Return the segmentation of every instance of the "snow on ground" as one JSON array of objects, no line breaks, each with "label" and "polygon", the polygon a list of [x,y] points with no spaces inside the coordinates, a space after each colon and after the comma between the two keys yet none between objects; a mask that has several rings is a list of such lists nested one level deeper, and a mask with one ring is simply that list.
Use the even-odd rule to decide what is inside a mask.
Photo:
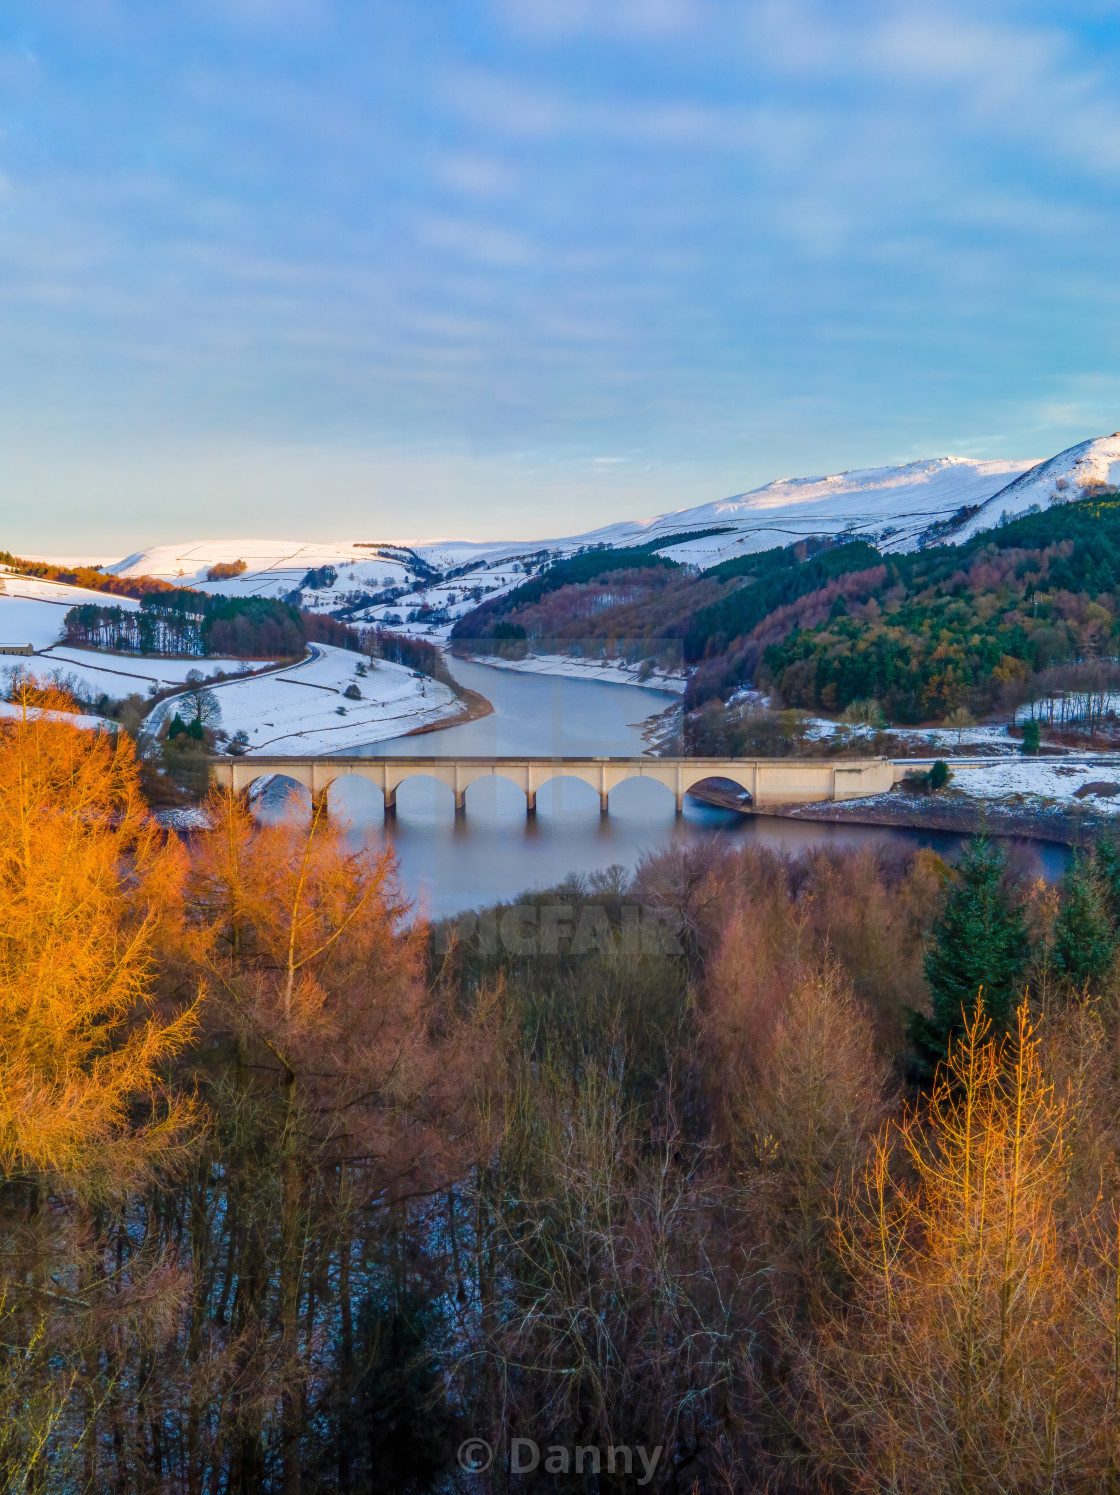
[{"label": "snow on ground", "polygon": [[[212,689],[221,711],[220,727],[231,736],[241,729],[249,734],[249,752],[312,754],[338,751],[400,735],[458,713],[458,699],[450,688],[427,677],[417,678],[405,667],[377,660],[363,677],[355,672],[361,657],[347,650],[316,644],[309,660],[275,673],[213,685]],[[177,710],[176,697],[170,697],[151,713],[144,724],[153,732]],[[342,692],[352,684],[361,691],[361,700],[346,699]]]},{"label": "snow on ground", "polygon": [[[284,596],[299,586],[308,571],[330,565],[338,573],[331,587],[304,590],[304,604],[319,610],[337,609],[358,593],[400,588],[406,591],[379,610],[404,613],[426,601],[440,603],[429,591],[457,592],[483,586],[485,595],[517,583],[546,553],[552,560],[596,544],[625,548],[687,531],[721,527],[726,533],[675,545],[665,553],[702,569],[730,557],[786,544],[804,536],[850,534],[867,538],[887,550],[911,550],[932,522],[949,518],[964,505],[983,504],[1036,465],[1026,460],[980,461],[956,457],[939,458],[817,477],[783,478],[734,497],[636,520],[621,520],[591,532],[548,539],[428,540],[395,543],[261,539],[199,540],[144,548],[104,568],[121,576],[151,575],[226,595]],[[215,563],[245,561],[247,571],[234,578],[208,583],[206,573]],[[470,565],[465,575],[431,584],[417,558],[439,573]]]},{"label": "snow on ground", "polygon": [[[399,583],[407,568],[404,556],[393,554],[397,547],[383,547],[374,542],[321,541],[317,542],[254,538],[190,541],[173,545],[159,545],[145,548],[107,566],[106,570],[126,578],[148,575],[189,586],[205,583],[207,571],[217,563],[246,562],[247,572],[233,580],[249,591],[252,578],[258,578],[263,586],[268,578],[284,580],[288,591],[310,570],[330,565],[340,572],[363,567],[379,578],[392,576]],[[209,583],[205,589],[224,590],[225,582]]]},{"label": "snow on ground", "polygon": [[198,669],[206,676],[216,672],[235,673],[266,667],[267,663],[215,658],[176,659],[109,653],[60,645],[67,609],[85,601],[137,609],[138,601],[44,580],[0,573],[0,643],[31,644],[37,653],[32,657],[0,656],[0,669],[23,668],[45,683],[56,682],[83,696],[107,695],[116,698],[183,683],[189,670]]},{"label": "snow on ground", "polygon": [[[105,567],[106,571],[126,577],[151,575],[214,595],[285,598],[299,590],[301,604],[312,611],[333,613],[371,595],[407,591],[425,569],[407,549],[361,542],[308,542],[251,538],[190,542],[141,550]],[[215,564],[240,562],[247,568],[237,576],[211,581],[206,576]],[[321,573],[314,580],[327,585],[303,585],[310,571]],[[333,581],[321,575],[328,566],[334,573]]]},{"label": "snow on ground", "polygon": [[[1057,800],[1067,809],[1078,803],[1091,804],[1094,809],[1115,813],[1120,812],[1120,755],[1107,757],[1088,755],[1057,759],[1019,757],[1005,760],[989,759],[982,764],[952,765],[952,787],[972,797],[992,801],[1017,795],[1044,800]],[[1075,792],[1085,784],[1116,784],[1118,793],[1115,797],[1096,795],[1077,800]]]},{"label": "snow on ground", "polygon": [[86,602],[111,603],[130,609],[138,608],[139,603],[127,598],[107,598],[105,594],[49,582],[0,574],[0,643],[30,644],[37,650],[56,644],[63,631],[65,616],[70,607]]},{"label": "snow on ground", "polygon": [[218,673],[237,675],[270,667],[271,662],[206,657],[172,658],[111,653],[56,645],[23,662],[30,672],[43,679],[55,679],[63,686],[84,696],[105,694],[116,699],[137,692],[141,694],[184,683],[189,672],[195,669],[208,677]]},{"label": "snow on ground", "polygon": [[[27,713],[29,717],[36,719],[44,715],[50,720],[63,722],[85,729],[107,729],[115,732],[118,724],[101,717],[69,712],[43,712],[37,708],[29,708]],[[0,720],[18,720],[23,718],[24,710],[23,706],[0,699]]]},{"label": "snow on ground", "polygon": [[29,599],[61,606],[67,609],[78,604],[91,602],[106,605],[119,605],[126,609],[137,609],[140,604],[134,599],[107,594],[103,592],[41,578],[27,576],[0,569],[0,597]]},{"label": "snow on ground", "polygon": [[1035,506],[1045,509],[1057,504],[1079,501],[1101,490],[1120,488],[1120,431],[1109,436],[1096,438],[1080,443],[1033,467],[995,493],[954,539],[958,541],[968,538],[980,530],[992,528],[1005,516],[1014,517]]},{"label": "snow on ground", "polygon": [[624,663],[575,658],[563,655],[532,655],[520,660],[471,654],[471,662],[520,672],[573,678],[590,679],[603,683],[641,686],[680,694],[684,692],[687,682],[679,675],[670,675],[656,672],[645,680],[638,679],[638,666]]}]

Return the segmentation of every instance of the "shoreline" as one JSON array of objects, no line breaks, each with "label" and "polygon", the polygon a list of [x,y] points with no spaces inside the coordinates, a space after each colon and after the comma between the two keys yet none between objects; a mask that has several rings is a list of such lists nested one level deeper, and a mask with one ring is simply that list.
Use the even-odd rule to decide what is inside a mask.
[{"label": "shoreline", "polygon": [[945,832],[972,836],[984,831],[993,836],[1029,839],[1077,847],[1099,831],[1116,829],[1116,818],[1088,810],[1071,814],[1065,810],[1049,811],[1028,805],[1012,806],[940,795],[918,797],[896,791],[862,800],[826,801],[801,805],[776,805],[758,809],[741,804],[732,791],[698,790],[687,791],[701,803],[755,817]]},{"label": "shoreline", "polygon": [[499,655],[484,655],[458,650],[445,643],[446,652],[469,663],[542,677],[557,677],[616,685],[628,685],[643,689],[656,690],[681,697],[688,683],[680,677],[656,672],[645,680],[638,679],[635,672],[616,661],[605,661],[577,658],[568,655],[531,653],[522,659],[505,658]]},{"label": "shoreline", "polygon": [[441,731],[448,728],[465,725],[472,721],[486,717],[494,712],[493,704],[478,692],[458,685],[455,689],[462,709],[457,715],[418,726],[401,735],[408,737]]}]

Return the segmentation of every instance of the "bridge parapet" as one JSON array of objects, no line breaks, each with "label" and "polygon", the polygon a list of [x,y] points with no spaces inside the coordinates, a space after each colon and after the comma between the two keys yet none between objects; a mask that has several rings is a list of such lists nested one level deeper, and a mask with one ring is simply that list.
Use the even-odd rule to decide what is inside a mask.
[{"label": "bridge parapet", "polygon": [[419,775],[437,779],[453,791],[457,813],[465,812],[467,788],[484,778],[503,778],[517,785],[525,794],[528,813],[534,814],[538,789],[556,777],[581,779],[599,794],[601,811],[607,814],[611,790],[634,777],[651,779],[664,785],[675,797],[678,813],[683,810],[683,795],[702,781],[718,778],[735,783],[749,795],[752,807],[865,797],[890,790],[895,780],[895,763],[887,758],[843,759],[783,758],[779,759],[555,757],[316,757],[250,755],[215,759],[212,769],[216,783],[239,792],[264,775],[283,775],[296,781],[318,798],[336,779],[354,775],[376,785],[383,792],[387,814],[395,809],[397,788],[408,779]]}]

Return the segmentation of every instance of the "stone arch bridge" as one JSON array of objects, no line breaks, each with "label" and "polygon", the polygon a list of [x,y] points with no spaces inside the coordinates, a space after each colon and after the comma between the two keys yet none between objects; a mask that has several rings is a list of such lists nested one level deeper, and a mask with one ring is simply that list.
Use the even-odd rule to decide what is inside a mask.
[{"label": "stone arch bridge", "polygon": [[216,783],[238,792],[265,775],[285,775],[307,788],[316,799],[337,779],[356,775],[383,790],[386,814],[395,812],[397,788],[416,775],[436,779],[453,791],[456,813],[465,813],[467,788],[482,779],[503,778],[515,784],[525,795],[528,814],[535,814],[538,789],[555,778],[564,777],[582,780],[599,794],[601,813],[607,814],[611,790],[631,777],[657,781],[674,795],[678,814],[682,811],[684,794],[707,779],[731,780],[749,795],[752,807],[858,798],[891,790],[896,778],[895,763],[887,758],[835,759],[779,759],[560,757],[396,757],[334,756],[252,756],[217,758],[212,766]]}]

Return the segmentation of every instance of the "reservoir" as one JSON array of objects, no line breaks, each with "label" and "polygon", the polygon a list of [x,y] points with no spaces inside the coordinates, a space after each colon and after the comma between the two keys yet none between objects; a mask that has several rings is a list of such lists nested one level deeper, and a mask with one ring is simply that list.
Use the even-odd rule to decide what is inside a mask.
[{"label": "reservoir", "polygon": [[[672,795],[660,785],[639,779],[625,782],[611,793],[609,817],[600,817],[598,796],[586,783],[560,778],[539,790],[537,817],[527,818],[524,794],[504,779],[487,780],[470,786],[465,817],[455,817],[451,790],[434,780],[418,777],[399,787],[396,819],[385,822],[381,792],[358,778],[338,781],[331,788],[331,810],[349,820],[355,834],[392,843],[398,857],[405,890],[429,917],[437,918],[558,883],[572,873],[592,873],[618,863],[631,870],[642,857],[676,841],[717,836],[792,853],[817,844],[931,847],[951,859],[959,850],[962,838],[946,833],[804,821],[723,811],[686,798],[684,816],[677,817]],[[644,751],[643,726],[676,701],[670,693],[643,687],[527,673],[452,659],[448,661],[457,681],[493,702],[493,714],[444,730],[384,741],[356,751],[367,755],[578,756],[638,756]],[[1036,874],[1058,876],[1066,860],[1065,848],[1019,841],[1020,854]],[[279,785],[266,797],[275,802]]]}]

